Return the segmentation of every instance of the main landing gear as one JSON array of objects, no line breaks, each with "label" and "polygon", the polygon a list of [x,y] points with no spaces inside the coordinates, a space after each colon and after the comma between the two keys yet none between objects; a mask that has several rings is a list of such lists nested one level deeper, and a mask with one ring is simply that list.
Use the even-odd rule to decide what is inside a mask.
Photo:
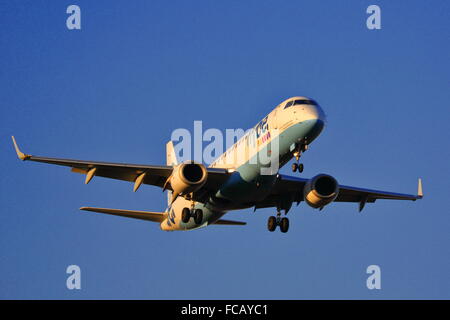
[{"label": "main landing gear", "polygon": [[296,162],[292,164],[292,171],[294,172],[299,171],[297,172],[302,173],[304,169],[304,165],[302,163],[298,163],[301,156],[302,152],[305,152],[308,148],[308,146],[305,142],[297,147],[293,154],[296,160]]},{"label": "main landing gear", "polygon": [[289,219],[286,217],[281,218],[281,214],[282,213],[278,212],[276,217],[274,216],[270,216],[268,220],[268,230],[271,232],[275,231],[276,227],[279,226],[280,226],[280,230],[282,233],[286,233],[288,231],[289,227]]},{"label": "main landing gear", "polygon": [[200,209],[190,209],[186,207],[182,209],[182,215],[181,219],[183,223],[188,223],[191,217],[193,217],[196,224],[199,225],[202,223],[203,219],[203,211]]},{"label": "main landing gear", "polygon": [[293,163],[292,166],[292,171],[294,172],[298,171],[298,172],[302,173],[304,169],[304,165],[301,163]]}]

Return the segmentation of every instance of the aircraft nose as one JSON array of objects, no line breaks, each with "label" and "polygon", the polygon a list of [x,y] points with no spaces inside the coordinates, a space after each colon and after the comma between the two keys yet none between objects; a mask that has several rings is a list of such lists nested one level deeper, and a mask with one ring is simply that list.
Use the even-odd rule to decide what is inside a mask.
[{"label": "aircraft nose", "polygon": [[304,120],[309,120],[313,122],[315,122],[314,121],[320,125],[320,124],[325,125],[326,121],[326,116],[322,109],[319,105],[309,105],[303,107],[303,114],[305,118]]},{"label": "aircraft nose", "polygon": [[319,105],[309,105],[304,107],[303,112],[303,119],[304,123],[308,125],[308,135],[310,140],[312,140],[319,135],[325,126],[326,122],[326,116],[322,109]]},{"label": "aircraft nose", "polygon": [[320,131],[322,130],[325,125],[327,120],[324,112],[320,106],[318,104],[316,107],[317,111],[316,111],[318,116],[317,117],[317,125],[320,126]]}]

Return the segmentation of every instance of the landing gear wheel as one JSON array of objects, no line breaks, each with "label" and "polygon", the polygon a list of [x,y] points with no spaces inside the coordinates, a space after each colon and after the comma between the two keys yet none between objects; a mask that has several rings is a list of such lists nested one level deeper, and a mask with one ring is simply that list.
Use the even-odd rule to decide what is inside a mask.
[{"label": "landing gear wheel", "polygon": [[277,224],[276,217],[272,216],[270,216],[268,220],[268,230],[271,232],[275,231],[275,230],[277,226]]},{"label": "landing gear wheel", "polygon": [[200,225],[202,223],[203,219],[203,211],[200,209],[196,209],[194,212],[194,220],[197,225]]},{"label": "landing gear wheel", "polygon": [[292,166],[292,172],[296,172],[297,171],[299,167],[297,163],[293,163]]},{"label": "landing gear wheel", "polygon": [[298,170],[301,174],[302,173],[304,169],[304,165],[301,163],[299,164],[298,165]]},{"label": "landing gear wheel", "polygon": [[182,222],[184,223],[188,223],[191,217],[190,209],[186,207],[182,209]]},{"label": "landing gear wheel", "polygon": [[289,219],[285,217],[281,219],[280,226],[280,230],[282,233],[286,233],[288,231],[289,227]]}]

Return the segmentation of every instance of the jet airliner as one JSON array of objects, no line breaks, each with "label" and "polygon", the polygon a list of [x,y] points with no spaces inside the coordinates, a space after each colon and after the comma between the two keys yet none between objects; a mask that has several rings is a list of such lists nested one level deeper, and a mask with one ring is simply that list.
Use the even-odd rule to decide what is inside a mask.
[{"label": "jet airliner", "polygon": [[[286,216],[294,203],[304,202],[311,207],[322,210],[326,206],[334,202],[353,202],[359,204],[359,211],[363,210],[366,203],[372,203],[379,199],[414,200],[423,198],[421,178],[419,179],[417,195],[389,192],[342,185],[332,176],[327,174],[319,174],[309,179],[282,174],[277,171],[293,158],[292,172],[303,172],[303,164],[298,161],[309,146],[321,133],[326,123],[325,113],[315,100],[299,96],[290,98],[282,102],[224,153],[208,166],[192,161],[179,162],[171,140],[166,144],[166,165],[142,165],[53,158],[30,155],[21,152],[13,136],[12,139],[19,159],[46,163],[70,167],[72,171],[86,175],[85,184],[89,183],[93,177],[103,177],[134,182],[133,192],[143,184],[157,186],[168,192],[168,206],[164,212],[155,212],[89,207],[81,207],[82,210],[157,222],[163,231],[190,230],[215,224],[220,225],[245,225],[245,222],[221,219],[229,211],[250,208],[258,209],[272,207],[276,209],[276,215],[268,217],[267,228],[271,233],[278,227],[283,234],[289,230],[289,221]],[[275,162],[261,161],[262,156],[275,158]],[[276,167],[264,173],[274,162]]]}]

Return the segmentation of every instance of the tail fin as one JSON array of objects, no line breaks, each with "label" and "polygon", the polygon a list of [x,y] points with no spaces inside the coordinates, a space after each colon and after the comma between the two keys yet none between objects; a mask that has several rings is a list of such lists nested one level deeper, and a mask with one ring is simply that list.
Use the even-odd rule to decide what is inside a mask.
[{"label": "tail fin", "polygon": [[[178,164],[178,160],[176,156],[174,148],[173,143],[174,142],[170,141],[166,144],[166,164],[169,166],[174,166]],[[167,200],[168,206],[170,206],[172,198],[172,191],[168,191],[167,196]]]},{"label": "tail fin", "polygon": [[174,166],[178,164],[178,162],[174,149],[173,143],[174,142],[170,141],[166,144],[166,164],[170,166]]}]

